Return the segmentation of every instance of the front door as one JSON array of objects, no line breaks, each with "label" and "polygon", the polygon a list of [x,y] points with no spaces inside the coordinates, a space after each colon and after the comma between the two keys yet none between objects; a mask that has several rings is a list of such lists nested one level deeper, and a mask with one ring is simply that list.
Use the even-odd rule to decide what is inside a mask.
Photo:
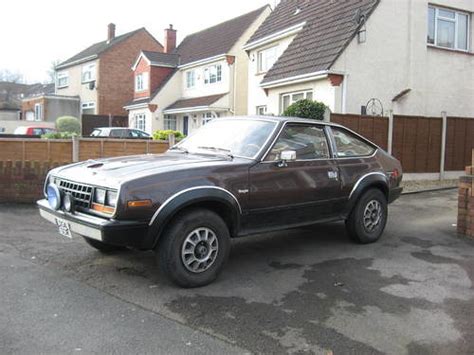
[{"label": "front door", "polygon": [[[320,220],[330,219],[338,216],[342,209],[344,198],[342,193],[337,162],[332,156],[324,126],[315,124],[297,123],[287,123],[279,137],[263,161],[250,168],[249,175],[250,188],[248,216],[246,226],[249,231],[277,228],[308,224]],[[282,151],[296,151],[296,161],[292,161],[282,164],[279,157]]]},{"label": "front door", "polygon": [[183,119],[183,133],[186,137],[188,134],[188,128],[189,122],[189,118],[188,116],[184,116]]}]

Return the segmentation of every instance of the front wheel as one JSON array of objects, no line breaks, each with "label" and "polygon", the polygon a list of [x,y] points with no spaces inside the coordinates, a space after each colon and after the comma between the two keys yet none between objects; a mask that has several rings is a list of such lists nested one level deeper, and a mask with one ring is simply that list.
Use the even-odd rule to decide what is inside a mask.
[{"label": "front wheel", "polygon": [[388,213],[387,204],[387,200],[384,194],[378,189],[370,189],[363,194],[357,202],[354,208],[346,221],[346,228],[348,233],[352,240],[362,244],[366,244],[376,242],[381,236],[385,228]]},{"label": "front wheel", "polygon": [[158,246],[157,255],[160,268],[173,282],[182,287],[188,288],[204,286],[212,282],[216,279],[228,257],[230,250],[230,237],[228,228],[222,218],[212,211],[203,209],[194,209],[178,215],[166,230]]}]

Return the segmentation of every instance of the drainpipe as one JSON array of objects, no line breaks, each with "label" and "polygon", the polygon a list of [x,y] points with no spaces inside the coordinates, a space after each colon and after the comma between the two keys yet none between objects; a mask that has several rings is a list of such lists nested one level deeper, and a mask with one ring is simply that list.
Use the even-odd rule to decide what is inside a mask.
[{"label": "drainpipe", "polygon": [[392,155],[393,143],[393,131],[394,119],[393,110],[391,109],[389,110],[388,123],[388,129],[387,146],[387,150],[390,155]]},{"label": "drainpipe", "polygon": [[442,131],[441,150],[440,165],[440,169],[439,180],[443,180],[445,176],[445,154],[446,146],[447,126],[447,114],[446,110],[441,112],[442,118]]},{"label": "drainpipe", "polygon": [[348,74],[345,74],[343,77],[342,85],[341,104],[341,112],[342,114],[346,114],[347,109],[346,105],[347,97],[347,84]]},{"label": "drainpipe", "polygon": [[233,65],[232,63],[233,76],[232,74],[233,79],[232,88],[233,86],[233,91],[232,98],[233,96],[232,103],[232,108],[230,111],[232,115],[235,115],[236,91],[236,76],[237,72],[236,69],[237,61],[237,57],[234,61]]}]

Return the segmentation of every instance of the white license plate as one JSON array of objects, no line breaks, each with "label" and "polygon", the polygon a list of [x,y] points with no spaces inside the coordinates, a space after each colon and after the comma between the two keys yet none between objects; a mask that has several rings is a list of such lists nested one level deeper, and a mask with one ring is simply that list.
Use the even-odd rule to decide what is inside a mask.
[{"label": "white license plate", "polygon": [[62,219],[58,218],[55,218],[56,225],[58,226],[58,230],[61,235],[68,238],[72,239],[72,234],[70,228],[70,224],[66,221]]}]

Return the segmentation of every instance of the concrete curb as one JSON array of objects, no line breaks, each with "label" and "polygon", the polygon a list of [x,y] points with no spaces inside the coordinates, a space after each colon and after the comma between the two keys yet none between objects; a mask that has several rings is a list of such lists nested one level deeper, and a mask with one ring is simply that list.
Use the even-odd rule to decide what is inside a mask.
[{"label": "concrete curb", "polygon": [[416,191],[402,192],[402,195],[421,194],[419,193],[433,192],[449,190],[455,189],[459,188],[456,186],[454,187],[447,187],[428,189],[420,190]]}]

